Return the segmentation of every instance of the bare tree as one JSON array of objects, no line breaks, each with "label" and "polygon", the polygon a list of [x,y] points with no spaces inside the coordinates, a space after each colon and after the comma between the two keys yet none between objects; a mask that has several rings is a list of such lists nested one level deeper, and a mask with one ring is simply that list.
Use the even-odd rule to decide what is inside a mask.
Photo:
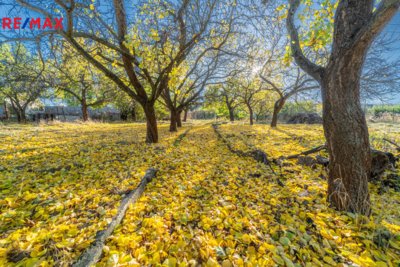
[{"label": "bare tree", "polygon": [[[281,86],[265,77],[261,74],[260,76],[262,80],[270,86],[267,90],[270,90],[278,94],[279,98],[275,101],[274,105],[272,118],[270,126],[275,127],[277,126],[278,118],[279,113],[288,99],[293,96],[299,94],[303,92],[308,91],[319,88],[319,85],[315,84],[315,80],[311,78],[300,70],[300,68],[296,68],[283,73],[287,81]],[[297,73],[294,77],[290,77],[293,71]]]},{"label": "bare tree", "polygon": [[[47,88],[44,81],[45,71],[45,64],[40,55],[32,55],[22,44],[18,43],[12,49],[3,46],[1,54],[3,58],[1,59],[0,68],[1,73],[0,88],[0,93],[9,99],[12,108],[16,114],[18,122],[26,122],[26,109],[45,92]],[[31,66],[28,68],[25,66]]]},{"label": "bare tree", "polygon": [[96,107],[104,104],[111,98],[111,94],[113,90],[113,86],[108,79],[103,77],[102,73],[95,69],[86,61],[82,60],[81,56],[71,49],[65,48],[59,52],[57,56],[60,59],[56,59],[51,63],[52,73],[47,82],[53,88],[68,95],[77,101],[81,107],[83,121],[87,121],[89,118],[89,113],[88,109],[91,107]]},{"label": "bare tree", "polygon": [[[396,44],[400,40],[399,37],[394,35],[385,33],[376,38],[371,45],[371,48],[368,52],[362,72],[361,81],[361,98],[367,100],[379,100],[384,102],[399,94],[400,80],[400,58],[398,55],[399,49]],[[388,55],[392,55],[389,58]]]},{"label": "bare tree", "polygon": [[332,47],[327,65],[323,67],[310,61],[304,54],[300,45],[299,36],[294,21],[295,14],[300,4],[300,0],[291,0],[287,18],[287,27],[291,40],[291,46],[292,54],[297,64],[320,84],[322,89],[323,111],[323,122],[328,151],[330,156],[328,190],[328,199],[332,206],[338,209],[365,214],[370,214],[370,201],[368,187],[371,165],[371,157],[367,124],[360,103],[360,83],[361,73],[367,52],[374,39],[399,9],[400,0],[382,0],[375,9],[373,0],[341,0],[338,4],[334,21],[334,30]]}]

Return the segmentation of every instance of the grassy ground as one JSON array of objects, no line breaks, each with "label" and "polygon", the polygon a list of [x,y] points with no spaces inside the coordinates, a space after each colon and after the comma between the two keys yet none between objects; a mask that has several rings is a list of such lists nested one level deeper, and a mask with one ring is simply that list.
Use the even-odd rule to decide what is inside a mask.
[{"label": "grassy ground", "polygon": [[[391,190],[381,195],[377,194],[377,186],[371,184],[373,215],[368,219],[334,211],[328,207],[325,198],[326,186],[325,171],[320,167],[314,169],[297,165],[293,162],[282,169],[274,166],[274,173],[264,165],[231,153],[216,135],[210,125],[185,126],[179,133],[169,133],[167,125],[160,125],[160,143],[151,145],[144,144],[145,124],[56,124],[36,126],[6,125],[0,127],[0,266],[35,266],[70,265],[94,239],[96,231],[105,227],[115,213],[121,198],[126,191],[135,188],[147,167],[157,167],[160,171],[156,179],[148,185],[141,199],[129,209],[126,218],[107,242],[99,266],[198,266],[346,266],[398,266],[400,262],[400,194]],[[252,126],[229,124],[220,127],[221,132],[238,149],[245,150],[256,147],[263,150],[271,157],[293,154],[324,143],[321,126],[295,126],[283,125],[274,130],[265,125]],[[400,143],[399,125],[375,124],[371,126],[372,146],[394,152],[393,146],[381,140],[385,137]],[[176,144],[177,137],[190,127],[188,134]],[[283,181],[283,187],[277,183],[277,177]]]}]

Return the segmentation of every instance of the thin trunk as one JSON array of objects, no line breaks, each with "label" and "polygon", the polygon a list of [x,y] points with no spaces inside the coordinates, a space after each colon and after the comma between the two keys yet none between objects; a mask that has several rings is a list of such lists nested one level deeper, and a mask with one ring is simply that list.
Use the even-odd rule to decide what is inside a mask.
[{"label": "thin trunk", "polygon": [[234,109],[231,104],[231,103],[226,95],[225,96],[225,102],[229,112],[229,117],[231,122],[234,122]]},{"label": "thin trunk", "polygon": [[22,122],[22,119],[20,114],[19,111],[16,111],[17,118],[17,122],[20,123]]},{"label": "thin trunk", "polygon": [[18,106],[15,110],[17,117],[17,121],[20,123],[26,123],[27,121],[26,117],[26,113],[24,109],[22,108],[18,108]]},{"label": "thin trunk", "polygon": [[234,118],[235,120],[234,115],[234,109],[233,108],[229,106],[228,108],[229,112],[229,117],[231,122],[234,122]]},{"label": "thin trunk", "polygon": [[24,123],[28,122],[27,121],[26,114],[26,110],[22,108],[20,111],[21,122]]},{"label": "thin trunk", "polygon": [[121,120],[123,121],[127,121],[128,117],[128,111],[124,109],[122,111],[121,109],[120,116]]},{"label": "thin trunk", "polygon": [[182,127],[182,122],[181,118],[182,110],[178,111],[177,111],[176,115],[177,115],[176,119],[177,123],[177,127]]},{"label": "thin trunk", "polygon": [[177,112],[173,109],[171,109],[170,112],[170,132],[177,132]]},{"label": "thin trunk", "polygon": [[17,104],[12,100],[11,99],[11,104],[14,111],[17,117],[17,122],[20,123],[24,122],[24,117],[21,111],[21,110]]},{"label": "thin trunk", "polygon": [[324,106],[323,115],[324,132],[327,142],[330,161],[329,169],[328,192],[328,200],[336,209],[341,210],[370,215],[370,200],[368,188],[368,181],[370,173],[371,163],[371,154],[370,150],[368,129],[364,114],[360,102],[360,76],[364,55],[354,56],[358,53],[350,51],[348,55],[343,55],[335,59],[331,66],[328,70],[322,82]]},{"label": "thin trunk", "polygon": [[81,102],[82,118],[82,119],[84,122],[88,121],[89,116],[88,115],[88,107],[86,101],[86,99],[83,99]]},{"label": "thin trunk", "polygon": [[4,105],[5,120],[8,120],[9,118],[9,113],[8,109],[7,104],[5,101],[3,105]]},{"label": "thin trunk", "polygon": [[136,110],[136,106],[132,106],[131,111],[131,113],[132,121],[136,121],[137,119]]},{"label": "thin trunk", "polygon": [[144,108],[144,112],[146,117],[146,128],[147,126],[146,141],[148,143],[158,143],[158,133],[156,115],[154,105],[153,103],[146,103],[143,108]]},{"label": "thin trunk", "polygon": [[185,109],[184,112],[183,122],[186,122],[187,121],[188,109]]},{"label": "thin trunk", "polygon": [[249,112],[250,119],[249,117],[250,121],[250,125],[253,125],[254,124],[253,119],[253,110],[250,104],[246,103],[246,104],[248,108]]},{"label": "thin trunk", "polygon": [[277,125],[279,112],[281,111],[284,105],[286,100],[283,98],[281,98],[275,102],[274,107],[272,119],[270,127],[276,127]]}]

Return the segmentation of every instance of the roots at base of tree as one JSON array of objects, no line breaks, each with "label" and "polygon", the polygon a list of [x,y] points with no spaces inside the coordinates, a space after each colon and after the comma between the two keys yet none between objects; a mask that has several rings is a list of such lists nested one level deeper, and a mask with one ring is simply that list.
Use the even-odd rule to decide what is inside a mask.
[{"label": "roots at base of tree", "polygon": [[[388,173],[385,177],[385,172],[390,171],[395,171],[396,163],[399,159],[389,152],[380,151],[380,150],[371,149],[371,174],[370,172],[369,182],[377,183],[380,182],[381,186],[379,189],[379,192],[384,192],[388,187],[392,188],[396,191],[400,191],[400,176],[394,173]],[[329,165],[329,159],[325,157],[318,155],[314,157],[309,155],[315,153],[316,153],[327,148],[325,145],[321,145],[306,151],[293,155],[285,157],[281,157],[273,160],[277,165],[282,166],[288,165],[284,161],[288,159],[297,159],[297,164],[310,167],[315,168],[319,165],[326,167]]]},{"label": "roots at base of tree", "polygon": [[128,193],[122,200],[118,209],[117,213],[112,220],[108,225],[106,229],[97,232],[95,239],[89,247],[83,252],[79,258],[72,266],[78,267],[91,266],[97,263],[101,257],[103,249],[105,242],[111,235],[117,226],[121,223],[130,204],[135,203],[139,198],[143,192],[146,186],[156,175],[157,169],[153,168],[149,168],[136,189]]}]

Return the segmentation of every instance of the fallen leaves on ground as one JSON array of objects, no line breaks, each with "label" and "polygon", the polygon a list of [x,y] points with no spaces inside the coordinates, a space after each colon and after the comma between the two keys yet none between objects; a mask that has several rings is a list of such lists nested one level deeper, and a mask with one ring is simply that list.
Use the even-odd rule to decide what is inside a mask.
[{"label": "fallen leaves on ground", "polygon": [[0,133],[3,137],[0,144],[1,149],[0,154],[0,265],[17,263],[22,266],[51,265],[58,263],[69,264],[94,240],[95,234],[98,230],[105,228],[115,213],[122,195],[126,192],[135,188],[147,169],[170,147],[178,134],[169,134],[166,124],[160,127],[161,143],[154,145],[147,145],[143,142],[145,134],[145,124],[112,124],[90,123],[88,124],[64,124],[29,126],[2,126]]},{"label": "fallen leaves on ground", "polygon": [[[326,201],[326,174],[322,167],[312,168],[291,164],[280,169],[274,166],[275,174],[266,166],[250,158],[234,155],[217,137],[210,125],[194,126],[177,145],[171,145],[183,130],[176,134],[168,134],[167,127],[161,126],[161,143],[149,146],[142,143],[145,131],[144,126],[134,124],[68,125],[64,124],[36,129],[31,127],[11,127],[0,132],[8,141],[2,141],[5,148],[0,154],[3,168],[1,172],[1,223],[0,264],[7,265],[67,265],[74,261],[93,239],[96,231],[104,226],[114,213],[121,192],[135,187],[147,167],[157,167],[160,171],[157,177],[148,185],[139,201],[131,205],[123,222],[107,241],[99,266],[349,266],[398,266],[400,262],[400,216],[399,212],[400,194],[391,190],[378,196],[375,185],[371,185],[373,215],[370,219],[347,213],[337,212],[329,208]],[[248,126],[235,124],[220,126],[221,133],[237,148],[244,151],[254,148],[261,149],[274,158],[298,153],[323,143],[322,127],[309,125],[281,126],[275,130],[263,125]],[[380,141],[381,135],[398,141],[398,133],[372,128],[373,146],[388,146]],[[277,183],[277,177],[283,181],[283,187]],[[72,166],[63,170],[58,166]],[[30,166],[37,166],[29,172]]]}]

